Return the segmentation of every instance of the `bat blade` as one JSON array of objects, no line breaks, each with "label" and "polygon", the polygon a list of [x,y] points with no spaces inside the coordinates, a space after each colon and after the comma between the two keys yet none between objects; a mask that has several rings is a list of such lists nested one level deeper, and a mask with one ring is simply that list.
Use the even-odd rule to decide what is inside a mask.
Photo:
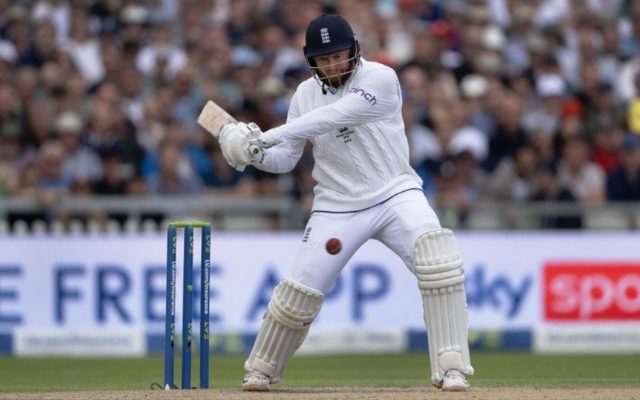
[{"label": "bat blade", "polygon": [[213,136],[217,138],[222,127],[228,123],[233,123],[238,122],[222,108],[210,99],[203,108],[197,120],[198,124]]}]

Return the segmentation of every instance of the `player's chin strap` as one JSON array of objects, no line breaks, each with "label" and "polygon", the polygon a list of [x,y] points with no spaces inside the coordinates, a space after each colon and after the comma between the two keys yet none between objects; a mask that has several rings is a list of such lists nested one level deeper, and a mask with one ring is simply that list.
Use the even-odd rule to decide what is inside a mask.
[{"label": "player's chin strap", "polygon": [[284,279],[276,286],[264,317],[264,322],[259,332],[249,357],[245,363],[245,369],[258,371],[268,376],[271,383],[278,383],[282,373],[289,359],[301,345],[309,330],[311,323],[320,310],[324,297],[323,293],[305,286],[298,282]]},{"label": "player's chin strap", "polygon": [[427,326],[429,352],[432,378],[432,382],[437,385],[442,381],[445,372],[450,369],[456,369],[466,374],[474,374],[470,361],[467,335],[468,333],[468,316],[464,283],[463,265],[452,230],[446,229],[439,229],[425,233],[419,237],[415,244],[414,255],[414,267],[423,300],[425,322]]},{"label": "player's chin strap", "polygon": [[[337,77],[340,81],[339,85],[335,87],[330,85],[325,82],[325,79],[321,78],[318,73],[314,70],[313,76],[320,86],[321,86],[322,94],[325,95],[329,93],[334,94],[338,92],[339,88],[343,86],[343,84],[340,79],[340,77]],[[347,72],[340,76],[348,75],[344,82],[346,82],[355,70],[355,69]]]},{"label": "player's chin strap", "polygon": [[[354,54],[348,59],[343,62],[353,63],[353,68],[344,73],[337,75],[329,77],[330,78],[338,78],[339,82],[338,86],[333,86],[326,83],[327,78],[321,78],[318,72],[318,67],[308,62],[310,68],[313,76],[316,81],[321,87],[323,95],[326,95],[328,93],[336,94],[341,87],[345,85],[348,80],[353,76],[354,76],[361,63],[360,59],[359,46],[356,45],[356,49],[354,50]],[[346,77],[342,83],[342,76]]]}]

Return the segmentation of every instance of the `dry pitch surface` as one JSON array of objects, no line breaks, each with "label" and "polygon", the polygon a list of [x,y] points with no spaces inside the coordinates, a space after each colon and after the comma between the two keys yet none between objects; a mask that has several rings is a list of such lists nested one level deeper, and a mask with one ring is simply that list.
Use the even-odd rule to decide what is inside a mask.
[{"label": "dry pitch surface", "polygon": [[329,388],[302,388],[280,389],[267,393],[246,393],[236,389],[219,389],[180,391],[101,391],[79,392],[31,393],[0,394],[0,399],[15,400],[39,399],[46,400],[78,400],[82,399],[127,400],[132,399],[150,400],[154,399],[237,400],[291,400],[295,399],[316,400],[363,400],[367,399],[396,400],[438,399],[447,400],[463,399],[468,400],[496,400],[509,399],[532,400],[571,400],[582,399],[586,400],[631,399],[640,400],[640,388],[529,388],[525,387],[473,388],[465,393],[444,393],[426,388]]}]

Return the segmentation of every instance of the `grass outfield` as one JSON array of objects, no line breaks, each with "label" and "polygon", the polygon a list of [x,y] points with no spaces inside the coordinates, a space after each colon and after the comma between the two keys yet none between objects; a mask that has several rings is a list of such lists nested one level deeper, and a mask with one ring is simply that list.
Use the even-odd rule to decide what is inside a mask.
[{"label": "grass outfield", "polygon": [[[581,389],[588,388],[638,388],[638,396],[640,400],[640,379],[638,373],[639,355],[624,356],[620,355],[543,356],[520,353],[473,353],[472,358],[476,373],[470,380],[474,388],[491,388],[520,387]],[[98,391],[131,390],[147,390],[152,382],[162,382],[163,358],[156,357],[139,359],[108,359],[0,358],[0,395],[13,392]],[[277,388],[338,388],[342,387],[363,388],[410,388],[428,386],[428,368],[426,355],[420,354],[404,355],[344,356],[315,356],[295,357],[290,363],[283,381]],[[242,364],[245,358],[237,357],[211,357],[210,386],[217,388],[238,388],[243,374]],[[192,383],[197,386],[198,370],[195,361],[192,373]],[[178,369],[175,376],[178,384],[180,375]]]}]

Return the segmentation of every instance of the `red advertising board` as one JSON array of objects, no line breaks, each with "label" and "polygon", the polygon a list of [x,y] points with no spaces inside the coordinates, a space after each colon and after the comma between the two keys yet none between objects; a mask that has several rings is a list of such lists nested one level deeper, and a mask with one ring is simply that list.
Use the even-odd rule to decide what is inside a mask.
[{"label": "red advertising board", "polygon": [[544,318],[548,321],[602,321],[606,320],[617,321],[640,321],[640,262],[619,262],[549,262],[544,265],[542,290],[544,302]]}]

